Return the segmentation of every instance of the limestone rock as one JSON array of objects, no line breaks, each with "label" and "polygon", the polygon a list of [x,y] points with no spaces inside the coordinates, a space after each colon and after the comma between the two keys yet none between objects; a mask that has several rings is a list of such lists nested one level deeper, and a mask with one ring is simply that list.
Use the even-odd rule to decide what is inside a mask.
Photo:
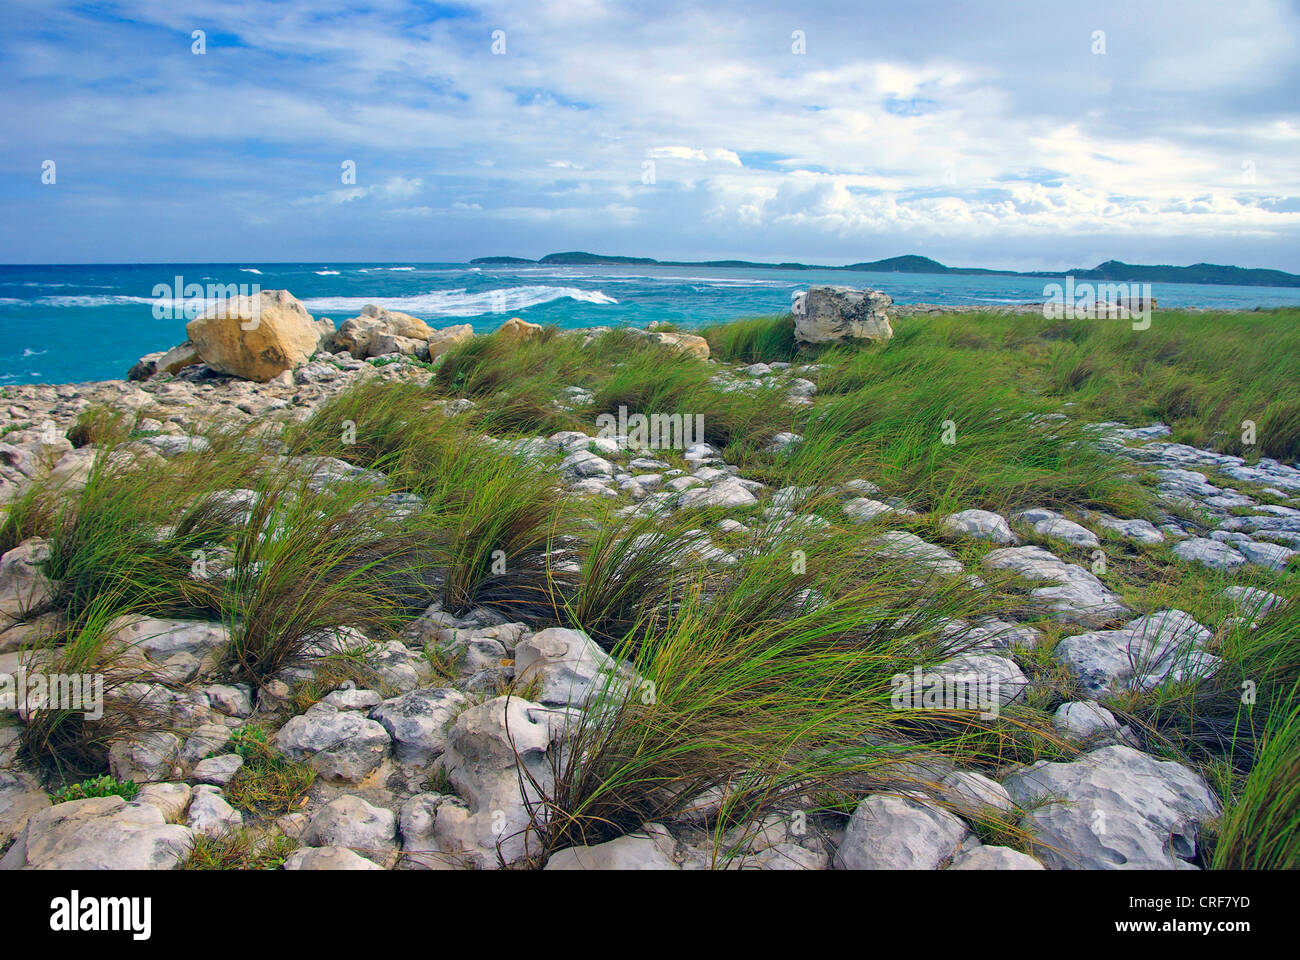
[{"label": "limestone rock", "polygon": [[954,855],[969,832],[966,826],[952,814],[908,797],[877,794],[864,799],[853,812],[835,857],[835,866],[840,869],[860,870],[869,869],[937,869],[944,860]]},{"label": "limestone rock", "polygon": [[237,297],[210,307],[203,315],[187,324],[187,333],[197,353],[208,366],[217,371],[250,380],[264,382],[303,363],[315,352],[319,338],[319,330],[301,303],[285,290],[260,291],[257,297]]},{"label": "limestone rock", "polygon": [[802,307],[795,311],[795,338],[799,343],[815,344],[862,340],[887,341],[892,337],[893,331],[884,310],[894,303],[889,295],[874,289],[857,290],[846,286],[811,286],[802,299]]},{"label": "limestone rock", "polygon": [[[1024,824],[1042,841],[1041,856],[1047,866],[1057,869],[1187,869],[1196,852],[1200,824],[1221,814],[1218,799],[1198,774],[1178,762],[1159,760],[1126,746],[1116,745],[1096,750],[1069,764],[1040,761],[1005,778],[1003,784],[1018,803],[1028,810]],[[1039,804],[1044,797],[1054,802]]]},{"label": "limestone rock", "polygon": [[354,711],[339,711],[326,703],[314,704],[305,714],[291,718],[275,736],[275,745],[292,760],[307,760],[326,780],[359,782],[376,769],[390,753],[390,737],[384,727]]},{"label": "limestone rock", "polygon": [[74,801],[53,806],[32,814],[23,831],[0,863],[0,869],[75,869],[84,870],[175,869],[185,860],[192,844],[192,833],[187,827],[166,824],[162,812],[150,804],[128,804],[118,795]]}]

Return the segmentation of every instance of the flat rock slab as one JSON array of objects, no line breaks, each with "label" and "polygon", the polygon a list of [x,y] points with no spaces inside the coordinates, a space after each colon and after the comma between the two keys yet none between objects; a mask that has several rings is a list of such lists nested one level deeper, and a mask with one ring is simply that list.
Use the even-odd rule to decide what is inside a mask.
[{"label": "flat rock slab", "polygon": [[1048,551],[1036,546],[1020,546],[994,550],[985,556],[982,563],[987,572],[1007,571],[1034,582],[1047,582],[1053,585],[1032,589],[1031,596],[1045,605],[1059,620],[1090,626],[1119,618],[1130,612],[1122,603],[1117,595],[1104,586],[1098,578],[1083,567],[1067,563]]}]

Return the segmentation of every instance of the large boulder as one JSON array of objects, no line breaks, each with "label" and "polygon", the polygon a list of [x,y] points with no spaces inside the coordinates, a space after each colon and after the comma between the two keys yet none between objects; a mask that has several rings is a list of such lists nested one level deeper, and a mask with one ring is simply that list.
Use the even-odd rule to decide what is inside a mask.
[{"label": "large boulder", "polygon": [[427,342],[435,333],[424,321],[408,314],[369,304],[364,306],[358,316],[345,321],[332,337],[334,349],[347,351],[357,360],[394,353],[416,356],[424,356]]},{"label": "large boulder", "polygon": [[391,753],[391,739],[384,727],[354,711],[340,711],[328,704],[318,703],[309,708],[307,712],[288,721],[275,736],[275,746],[292,760],[309,762],[328,781],[360,782],[378,768]]},{"label": "large boulder", "polygon": [[260,291],[256,297],[235,297],[212,306],[200,317],[187,323],[187,334],[199,357],[214,370],[253,381],[266,382],[306,361],[317,349],[321,333],[312,317],[298,300],[285,290]]},{"label": "large boulder", "polygon": [[105,870],[176,869],[186,859],[193,841],[192,831],[183,826],[167,824],[161,811],[149,803],[128,804],[118,795],[67,802],[32,813],[24,829],[0,863],[0,869],[56,869]]},{"label": "large boulder", "polygon": [[0,628],[46,606],[53,597],[54,585],[45,575],[43,568],[51,556],[48,541],[32,537],[0,556]]},{"label": "large boulder", "polygon": [[965,824],[951,813],[910,797],[876,794],[861,801],[852,815],[836,854],[835,865],[838,869],[859,870],[933,870],[955,855],[969,832]]},{"label": "large boulder", "polygon": [[473,326],[467,323],[452,326],[433,331],[427,342],[428,355],[429,361],[433,360],[474,336]]},{"label": "large boulder", "polygon": [[1042,842],[1035,850],[1048,867],[1059,869],[1188,869],[1195,858],[1200,825],[1219,816],[1222,809],[1212,790],[1196,772],[1177,762],[1159,760],[1126,746],[1115,745],[1092,751],[1077,761],[1067,763],[1040,761],[1007,777],[1003,782],[1013,800],[1028,811],[1024,826]]},{"label": "large boulder", "polygon": [[[550,722],[551,710],[517,697],[499,697],[463,711],[450,728],[443,763],[448,779],[465,802],[449,801],[439,806],[433,833],[442,852],[485,869],[517,861],[527,853],[532,816],[528,807],[539,799],[534,783],[548,790],[552,780],[550,749],[555,736]],[[536,851],[536,837],[531,848]]]},{"label": "large boulder", "polygon": [[525,321],[517,317],[508,319],[494,334],[509,343],[517,344],[534,339],[542,334],[543,329],[541,325]]},{"label": "large boulder", "polygon": [[811,286],[794,312],[795,338],[799,343],[818,344],[860,340],[886,341],[892,338],[893,332],[885,311],[893,302],[891,297],[883,292],[869,288],[860,290],[845,286]]}]

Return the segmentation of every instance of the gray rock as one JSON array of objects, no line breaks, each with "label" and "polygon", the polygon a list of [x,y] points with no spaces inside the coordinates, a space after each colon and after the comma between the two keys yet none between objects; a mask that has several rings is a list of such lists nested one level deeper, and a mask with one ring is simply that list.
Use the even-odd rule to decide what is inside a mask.
[{"label": "gray rock", "polygon": [[757,499],[752,492],[734,478],[730,478],[705,489],[691,489],[682,494],[678,505],[684,508],[711,506],[732,507],[746,506],[757,503]]},{"label": "gray rock", "polygon": [[434,833],[441,851],[468,860],[482,869],[518,861],[525,854],[525,831],[532,822],[524,800],[537,800],[529,775],[545,788],[553,780],[548,753],[553,737],[547,709],[516,697],[499,697],[463,711],[452,724],[442,764],[453,786],[466,802],[462,804],[448,802],[439,807]]},{"label": "gray rock", "polygon": [[549,628],[519,642],[515,651],[517,683],[525,684],[537,678],[540,684],[537,700],[543,704],[580,705],[603,689],[617,669],[617,663],[584,632],[562,628]]},{"label": "gray rock", "polygon": [[1028,810],[1024,824],[1043,844],[1041,856],[1047,866],[1057,869],[1187,869],[1196,853],[1200,824],[1221,814],[1219,802],[1200,776],[1184,765],[1171,761],[1161,761],[1126,746],[1117,745],[1100,748],[1071,763],[1038,762],[1005,778],[1003,783],[1017,803]]},{"label": "gray rock", "polygon": [[1128,689],[1150,689],[1169,680],[1211,676],[1222,662],[1204,649],[1213,635],[1182,610],[1167,610],[1134,620],[1117,630],[1096,631],[1067,637],[1058,642],[1053,654],[1079,681],[1086,695],[1094,698]]},{"label": "gray rock", "polygon": [[224,715],[237,718],[246,718],[253,713],[251,690],[246,684],[227,685],[223,684],[214,684],[204,688],[212,709]]},{"label": "gray rock", "polygon": [[857,340],[888,341],[894,332],[884,311],[894,303],[889,295],[874,289],[857,290],[846,286],[811,286],[800,300],[795,310],[795,339],[802,343],[814,343],[849,342]]},{"label": "gray rock", "polygon": [[1005,846],[989,846],[981,845],[961,852],[955,856],[948,870],[1045,870],[1039,861],[1028,855]]},{"label": "gray rock", "polygon": [[968,509],[949,515],[942,520],[941,528],[945,534],[954,538],[967,537],[989,540],[1000,545],[1016,545],[1021,542],[1011,529],[1006,519],[999,514],[990,511],[975,509]]},{"label": "gray rock", "polygon": [[308,761],[327,780],[357,782],[363,780],[385,760],[390,750],[390,737],[382,725],[353,711],[340,712],[328,704],[318,703],[301,716],[294,717],[280,729],[275,738],[275,746],[291,759]]},{"label": "gray rock", "polygon": [[1180,542],[1173,549],[1173,554],[1186,561],[1199,563],[1212,569],[1233,570],[1243,566],[1247,561],[1244,555],[1225,544],[1212,539],[1197,537]]},{"label": "gray rock", "polygon": [[962,564],[949,552],[909,532],[891,531],[869,540],[868,547],[872,554],[902,561],[915,565],[926,571],[946,576],[954,576],[963,573]]},{"label": "gray rock", "polygon": [[345,847],[382,865],[390,864],[395,858],[397,850],[397,819],[391,811],[372,805],[360,797],[345,795],[331,800],[312,817],[301,838],[305,844],[318,847]]},{"label": "gray rock", "polygon": [[1031,526],[1035,533],[1041,536],[1058,539],[1083,548],[1092,548],[1100,546],[1097,536],[1079,524],[1069,520],[1059,513],[1044,508],[1036,508],[1018,513],[1016,519]]},{"label": "gray rock", "polygon": [[193,796],[193,792],[189,784],[174,782],[149,783],[140,788],[131,802],[135,804],[148,804],[158,809],[167,823],[179,823],[184,817]]},{"label": "gray rock", "polygon": [[1065,735],[1078,740],[1084,740],[1099,734],[1112,732],[1119,729],[1119,723],[1109,710],[1092,701],[1074,701],[1061,704],[1053,716],[1054,727]]},{"label": "gray rock", "polygon": [[1129,612],[1117,595],[1107,589],[1095,575],[1080,566],[1066,563],[1037,545],[1005,548],[992,551],[983,558],[982,565],[988,571],[1008,571],[1031,581],[1049,582],[1054,585],[1032,589],[1031,596],[1045,604],[1059,620],[1089,625],[1100,623],[1122,616]]},{"label": "gray rock", "polygon": [[0,556],[0,627],[21,618],[48,605],[53,596],[54,584],[45,576],[43,565],[50,557],[50,548],[47,540],[33,538],[25,541]]},{"label": "gray rock", "polygon": [[283,865],[284,870],[382,870],[382,867],[344,847],[320,847],[318,848],[302,848],[291,853]]},{"label": "gray rock", "polygon": [[378,692],[372,690],[349,687],[336,690],[323,697],[321,702],[327,703],[339,710],[368,710],[379,705],[384,700]]},{"label": "gray rock", "polygon": [[383,702],[370,711],[370,717],[382,725],[388,732],[393,744],[393,755],[398,762],[427,764],[442,754],[446,747],[447,726],[456,713],[469,702],[463,693],[451,688],[423,688]]},{"label": "gray rock", "polygon": [[0,770],[0,849],[20,834],[31,815],[50,806],[50,799],[35,777],[24,772],[11,770]]},{"label": "gray rock", "polygon": [[187,825],[195,834],[218,835],[223,834],[242,826],[243,821],[242,814],[236,810],[222,797],[218,788],[208,785],[203,785],[194,789],[187,816]]},{"label": "gray rock", "polygon": [[86,870],[175,869],[186,859],[192,844],[192,833],[187,827],[167,824],[161,812],[150,804],[127,804],[120,796],[111,796],[74,801],[45,808],[32,814],[21,834],[0,862],[0,869],[69,869]]},{"label": "gray rock", "polygon": [[679,868],[672,858],[673,841],[660,827],[660,831],[629,834],[601,844],[566,848],[551,855],[544,869],[549,870],[675,870]]},{"label": "gray rock", "polygon": [[180,757],[181,743],[176,735],[166,732],[147,732],[133,739],[113,742],[109,749],[109,769],[111,774],[119,780],[130,780],[140,783],[176,779],[181,773]]},{"label": "gray rock", "polygon": [[1156,544],[1164,542],[1166,538],[1162,532],[1148,521],[1140,519],[1121,519],[1103,513],[1093,514],[1093,519],[1100,526],[1116,533],[1122,538],[1141,544]]},{"label": "gray rock", "polygon": [[933,870],[956,853],[969,831],[959,819],[946,811],[935,808],[912,798],[878,794],[865,798],[854,811],[835,856],[835,866],[839,869],[910,869]]},{"label": "gray rock", "polygon": [[1005,788],[1000,784],[976,772],[963,770],[954,770],[943,777],[939,785],[942,798],[952,805],[954,811],[960,815],[975,815],[986,809],[991,809],[1004,813],[1010,812],[1015,807]]},{"label": "gray rock", "polygon": [[192,779],[198,783],[215,785],[221,787],[225,787],[243,765],[244,758],[236,754],[225,754],[204,759],[194,766],[192,773]]}]

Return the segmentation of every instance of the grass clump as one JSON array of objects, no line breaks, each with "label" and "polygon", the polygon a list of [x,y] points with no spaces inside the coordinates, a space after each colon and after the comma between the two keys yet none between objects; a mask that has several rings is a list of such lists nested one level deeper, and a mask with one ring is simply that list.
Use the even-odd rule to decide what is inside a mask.
[{"label": "grass clump", "polygon": [[306,802],[309,790],[318,775],[309,764],[290,761],[270,744],[265,730],[255,726],[246,726],[235,730],[232,739],[234,752],[243,758],[244,762],[226,787],[226,799],[235,807],[246,812],[262,815],[279,816],[300,809]]},{"label": "grass clump", "polygon": [[189,854],[181,869],[188,870],[275,870],[281,868],[290,854],[298,848],[298,842],[277,830],[263,832],[248,828],[235,828],[212,833],[196,834]]}]

